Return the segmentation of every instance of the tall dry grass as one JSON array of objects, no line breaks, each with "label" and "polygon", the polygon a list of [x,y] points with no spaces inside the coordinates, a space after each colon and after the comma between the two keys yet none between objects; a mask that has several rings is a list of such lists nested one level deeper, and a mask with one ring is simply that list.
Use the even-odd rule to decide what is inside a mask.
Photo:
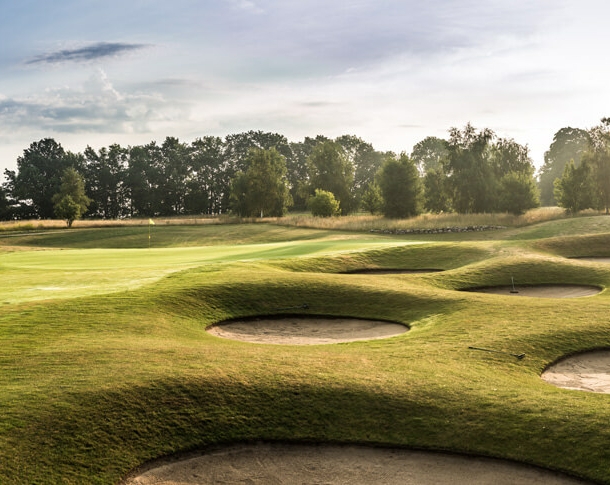
[{"label": "tall dry grass", "polygon": [[378,230],[435,229],[449,227],[490,226],[520,227],[565,217],[565,211],[557,207],[545,207],[531,210],[520,216],[506,213],[474,214],[459,214],[453,213],[431,214],[424,214],[408,219],[387,219],[382,216],[368,215],[356,215],[328,218],[321,218],[303,214],[295,215],[276,220],[277,223],[291,226],[333,230],[363,231]]},{"label": "tall dry grass", "polygon": [[[155,225],[191,225],[253,223],[266,223],[305,228],[354,231],[420,229],[430,229],[450,227],[491,226],[519,227],[566,217],[564,210],[558,207],[544,207],[531,210],[520,216],[504,213],[476,214],[458,214],[454,213],[426,214],[407,219],[388,219],[383,216],[364,214],[327,218],[314,217],[307,213],[291,214],[281,218],[240,218],[227,215],[217,216],[192,216],[153,218]],[[28,231],[67,228],[64,220],[36,220],[34,221],[16,221],[0,222],[0,232],[9,231]],[[149,225],[149,218],[128,218],[130,219],[112,220],[89,219],[74,221],[73,228],[144,226]],[[591,215],[591,211],[587,211],[584,215]]]}]

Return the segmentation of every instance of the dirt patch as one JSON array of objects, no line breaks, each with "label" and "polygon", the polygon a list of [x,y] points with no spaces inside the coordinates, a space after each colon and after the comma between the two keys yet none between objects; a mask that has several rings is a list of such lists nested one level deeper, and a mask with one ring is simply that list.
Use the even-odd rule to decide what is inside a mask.
[{"label": "dirt patch", "polygon": [[527,485],[550,483],[561,485],[572,485],[589,483],[535,467],[498,460],[404,450],[346,446],[259,444],[227,447],[179,461],[171,462],[149,469],[143,473],[126,481],[125,485],[154,485],[255,484],[335,484],[366,485],[378,483],[389,485],[415,484],[420,485],[464,484]]},{"label": "dirt patch", "polygon": [[566,358],[550,366],[541,376],[543,380],[558,387],[569,389],[601,393],[610,393],[610,350],[599,350],[579,354]]},{"label": "dirt patch", "polygon": [[515,296],[523,296],[545,298],[572,298],[592,296],[602,291],[599,287],[582,285],[545,285],[523,286],[515,286],[514,291],[511,284],[506,286],[486,287],[466,290],[468,291],[500,295]]},{"label": "dirt patch", "polygon": [[288,317],[280,319],[267,318],[233,321],[216,324],[208,328],[209,333],[218,337],[256,343],[302,345],[329,344],[344,342],[381,339],[399,335],[408,331],[408,327],[402,324],[371,320],[363,320],[350,318],[296,317]]}]

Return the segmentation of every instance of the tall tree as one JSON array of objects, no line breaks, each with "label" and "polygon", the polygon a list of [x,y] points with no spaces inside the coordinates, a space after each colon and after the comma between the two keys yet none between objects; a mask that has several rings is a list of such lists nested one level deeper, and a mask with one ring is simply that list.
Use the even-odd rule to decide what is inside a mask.
[{"label": "tall tree", "polygon": [[591,168],[586,160],[582,160],[578,168],[572,159],[565,167],[561,178],[557,178],[554,184],[555,186],[554,195],[560,207],[565,208],[567,212],[573,214],[585,209],[593,207],[594,203],[593,194],[593,181],[591,177]]},{"label": "tall tree", "polygon": [[424,209],[433,213],[447,212],[451,211],[451,197],[448,177],[445,174],[442,165],[435,168],[429,168],[426,173],[423,179],[424,189]]},{"label": "tall tree", "polygon": [[422,187],[418,171],[414,162],[404,153],[397,159],[388,159],[381,168],[377,176],[378,183],[383,200],[382,211],[384,216],[392,218],[403,218],[415,216],[421,213],[422,201]]},{"label": "tall tree", "polygon": [[227,210],[228,195],[230,191],[231,181],[225,170],[224,143],[220,137],[207,136],[197,139],[191,143],[190,150],[191,171],[187,183],[187,195],[185,199],[186,212],[190,214],[202,213],[219,214]]},{"label": "tall tree", "polygon": [[539,192],[534,178],[531,172],[523,171],[510,171],[500,178],[499,182],[498,191],[497,210],[501,212],[509,212],[519,216],[528,210],[539,206]]},{"label": "tall tree", "polygon": [[158,167],[159,169],[160,179],[158,183],[159,201],[159,213],[163,215],[180,215],[184,213],[185,207],[185,200],[187,193],[187,181],[190,169],[190,152],[188,147],[177,138],[167,136],[160,148],[160,158]]},{"label": "tall tree", "polygon": [[266,216],[279,217],[284,215],[291,202],[290,194],[287,187],[285,158],[274,148],[266,150],[260,149],[251,149],[248,158],[246,172],[239,172],[235,179],[231,199],[234,203],[234,210],[241,216],[249,216],[262,217]]},{"label": "tall tree", "polygon": [[354,168],[347,158],[341,146],[335,142],[327,141],[316,146],[312,152],[308,160],[310,173],[310,192],[313,193],[316,189],[320,189],[331,192],[339,202],[342,215],[346,215],[352,211],[354,207],[354,199],[352,191],[354,176]]},{"label": "tall tree", "polygon": [[67,226],[71,227],[74,221],[80,219],[87,209],[91,201],[85,194],[85,184],[81,175],[73,168],[69,167],[63,173],[59,192],[55,194],[52,198],[55,214],[60,218],[66,220]]},{"label": "tall tree", "polygon": [[594,192],[595,205],[598,209],[605,210],[606,214],[610,213],[610,119],[604,118],[601,124],[589,130],[589,143],[587,149],[582,156],[582,160],[587,162],[591,168],[595,194]]},{"label": "tall tree", "polygon": [[364,192],[375,179],[376,174],[382,165],[386,157],[386,154],[376,151],[371,144],[366,142],[357,136],[349,135],[343,135],[334,140],[341,146],[348,161],[354,168],[354,182],[353,191],[357,199],[360,198]]},{"label": "tall tree", "polygon": [[508,212],[519,215],[530,209],[539,206],[539,192],[534,176],[535,168],[529,154],[528,146],[521,145],[512,139],[504,139],[500,138],[491,147],[491,162],[497,184],[495,200],[495,209],[501,212]]},{"label": "tall tree", "polygon": [[372,182],[364,192],[361,198],[361,205],[362,209],[373,214],[378,214],[382,212],[383,206],[383,199],[380,188],[377,182]]},{"label": "tall tree", "polygon": [[286,157],[287,171],[287,175],[294,206],[293,207],[298,210],[303,210],[307,209],[308,199],[310,196],[310,169],[308,161],[315,147],[330,140],[322,135],[319,135],[314,138],[307,137],[301,142],[294,142],[290,143],[291,154]]},{"label": "tall tree", "polygon": [[113,144],[108,148],[102,148],[97,152],[89,146],[85,149],[84,155],[86,164],[85,172],[86,190],[92,200],[88,211],[91,215],[107,219],[115,219],[127,215],[129,210],[127,197],[126,182],[127,172],[128,150],[117,144]]},{"label": "tall tree", "polygon": [[8,220],[14,217],[13,211],[12,210],[12,206],[11,202],[9,198],[9,193],[5,186],[0,186],[0,220]]},{"label": "tall tree", "polygon": [[556,132],[548,151],[544,153],[544,163],[539,172],[539,183],[541,204],[546,206],[551,205],[555,205],[557,201],[554,196],[554,183],[555,179],[562,177],[565,166],[572,160],[574,161],[576,168],[579,164],[583,153],[586,149],[588,144],[588,134],[586,130],[575,128],[567,127],[561,129]]},{"label": "tall tree", "polygon": [[433,136],[428,136],[412,147],[411,159],[413,160],[422,176],[432,169],[437,170],[446,160],[448,156],[447,141]]},{"label": "tall tree", "polygon": [[491,142],[495,136],[492,130],[484,129],[478,132],[469,122],[464,129],[450,128],[450,138],[447,145],[449,153],[444,167],[449,179],[449,183],[452,193],[453,207],[459,213],[478,213],[491,212],[494,208],[494,199],[495,181],[493,169],[490,160]]},{"label": "tall tree", "polygon": [[161,176],[159,164],[159,148],[154,141],[144,146],[134,146],[129,148],[129,159],[127,176],[126,180],[130,203],[130,216],[150,217],[155,216],[159,213],[160,206],[158,194],[157,194]]},{"label": "tall tree", "polygon": [[13,191],[12,196],[17,200],[30,207],[31,216],[46,219],[52,218],[54,214],[54,205],[52,201],[53,195],[59,191],[62,174],[66,168],[73,167],[79,171],[83,170],[84,160],[82,156],[65,151],[61,145],[51,138],[47,138],[32,143],[17,160],[17,172],[7,171],[6,174]]}]

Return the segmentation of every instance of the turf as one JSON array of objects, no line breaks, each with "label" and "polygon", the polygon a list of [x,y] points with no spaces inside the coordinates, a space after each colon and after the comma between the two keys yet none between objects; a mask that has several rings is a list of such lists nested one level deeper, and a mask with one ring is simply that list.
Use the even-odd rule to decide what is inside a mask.
[{"label": "turf", "polygon": [[[131,228],[100,228],[15,237],[0,250],[0,310],[0,483],[118,483],[131,469],[152,458],[214,444],[256,440],[358,443],[452,451],[507,458],[563,471],[601,483],[610,483],[610,399],[605,395],[558,389],[540,380],[542,370],[561,356],[591,348],[610,348],[610,265],[567,259],[576,256],[610,256],[610,231],[599,230],[607,219],[593,216],[507,230],[505,240],[494,234],[450,241],[432,237],[396,237],[262,225],[184,227],[172,235],[171,225],[156,233],[158,246],[135,248]],[[245,316],[276,315],[307,302],[307,314],[381,319],[406,323],[411,331],[387,340],[301,347],[248,344],[211,337],[204,329],[213,322]],[[523,283],[590,284],[605,289],[598,296],[569,300],[518,298],[459,291],[470,287],[507,284],[511,277]],[[344,275],[359,268],[445,269],[439,273],[400,275]],[[525,359],[474,351],[469,345],[527,354]]]}]

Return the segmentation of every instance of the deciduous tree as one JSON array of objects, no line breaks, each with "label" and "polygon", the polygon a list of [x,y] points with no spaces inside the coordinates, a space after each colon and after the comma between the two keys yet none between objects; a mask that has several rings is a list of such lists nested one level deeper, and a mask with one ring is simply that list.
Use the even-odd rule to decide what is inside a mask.
[{"label": "deciduous tree", "polygon": [[234,211],[243,216],[265,217],[263,216],[282,217],[291,203],[291,199],[286,180],[286,165],[284,157],[276,149],[272,148],[267,150],[259,149],[251,149],[248,159],[246,172],[237,173],[231,196]]},{"label": "deciduous tree", "polygon": [[345,155],[341,146],[335,142],[327,141],[316,146],[312,152],[308,160],[310,173],[310,182],[311,192],[320,189],[331,192],[339,202],[342,215],[346,215],[352,211],[354,207],[354,197],[352,191],[354,176],[354,168]]},{"label": "deciduous tree", "polygon": [[415,216],[421,213],[422,203],[422,186],[417,168],[412,160],[404,153],[397,159],[389,159],[384,163],[379,172],[377,178],[383,200],[382,211],[385,217],[396,218],[403,218]]},{"label": "deciduous tree", "polygon": [[13,191],[12,196],[23,204],[30,207],[32,216],[47,219],[52,218],[54,214],[54,205],[52,198],[59,190],[61,183],[61,178],[66,168],[73,167],[82,171],[84,160],[82,155],[66,152],[61,145],[51,138],[47,138],[32,143],[17,160],[17,172],[10,172],[6,173]]},{"label": "deciduous tree", "polygon": [[434,136],[430,136],[425,138],[412,147],[411,159],[413,160],[422,176],[432,169],[437,170],[446,160],[448,156],[447,144],[446,140]]},{"label": "deciduous tree", "polygon": [[80,219],[87,209],[91,201],[85,194],[85,184],[83,178],[75,169],[70,167],[65,170],[61,179],[60,191],[53,196],[54,210],[57,217],[66,220],[67,226],[71,227],[74,221]]},{"label": "deciduous tree", "polygon": [[449,154],[445,163],[445,172],[448,176],[452,195],[453,207],[458,213],[479,213],[490,212],[494,209],[495,181],[494,173],[490,160],[491,142],[495,136],[492,130],[484,129],[478,132],[469,122],[463,130],[455,128],[450,128],[450,138],[447,145]]},{"label": "deciduous tree", "polygon": [[594,203],[593,196],[593,182],[591,178],[591,168],[586,160],[582,160],[578,168],[572,159],[565,167],[561,178],[557,178],[554,183],[555,187],[554,194],[556,200],[560,207],[565,208],[567,212],[573,214],[585,209],[593,207]]},{"label": "deciduous tree", "polygon": [[587,150],[583,154],[582,160],[586,160],[591,168],[594,190],[594,198],[595,206],[601,210],[605,210],[606,214],[610,213],[610,119],[604,118],[601,125],[595,127],[589,131],[589,142]]},{"label": "deciduous tree", "polygon": [[562,177],[565,166],[572,160],[574,161],[576,168],[579,164],[583,153],[586,149],[588,144],[588,135],[586,130],[576,128],[566,127],[557,131],[554,136],[548,151],[544,153],[544,163],[539,172],[539,183],[541,204],[545,206],[553,205],[557,202],[554,196],[554,180]]}]

